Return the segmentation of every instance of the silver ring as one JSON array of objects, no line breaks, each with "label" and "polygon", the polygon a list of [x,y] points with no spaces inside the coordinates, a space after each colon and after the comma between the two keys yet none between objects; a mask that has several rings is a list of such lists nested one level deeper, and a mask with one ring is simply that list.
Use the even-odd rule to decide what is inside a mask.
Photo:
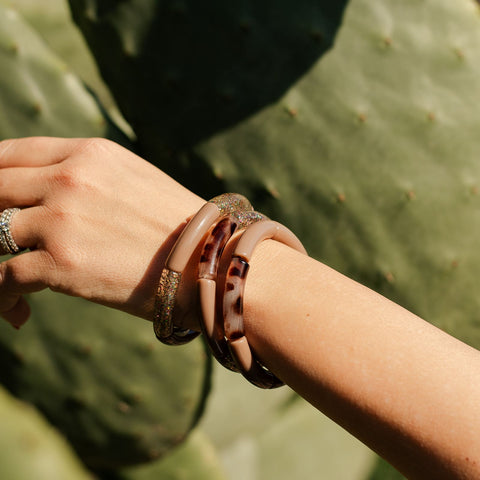
[{"label": "silver ring", "polygon": [[14,240],[10,230],[10,223],[13,217],[21,209],[17,208],[8,208],[1,212],[0,219],[0,245],[2,250],[2,254],[16,254],[23,250],[18,246]]}]

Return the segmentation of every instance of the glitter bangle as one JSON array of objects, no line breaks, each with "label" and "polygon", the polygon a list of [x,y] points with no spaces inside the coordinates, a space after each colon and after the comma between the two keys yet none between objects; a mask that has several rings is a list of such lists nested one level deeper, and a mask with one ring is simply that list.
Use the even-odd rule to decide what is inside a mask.
[{"label": "glitter bangle", "polygon": [[261,364],[252,353],[245,334],[243,316],[243,302],[245,285],[251,257],[257,244],[265,239],[273,239],[289,246],[306,255],[304,247],[298,239],[289,229],[277,222],[266,220],[251,225],[246,229],[236,246],[227,272],[223,303],[224,333],[233,358],[237,367],[247,380],[258,387],[272,389],[280,386],[284,383]]},{"label": "glitter bangle", "polygon": [[237,211],[219,221],[212,229],[203,246],[199,266],[197,285],[201,316],[200,326],[212,354],[224,367],[235,372],[239,371],[230,353],[223,331],[223,322],[217,321],[216,308],[216,294],[218,267],[220,258],[226,245],[235,232],[241,230],[258,221],[268,219],[263,214],[253,211]]},{"label": "glitter bangle", "polygon": [[254,209],[246,198],[238,194],[224,194],[214,198],[205,204],[186,226],[175,243],[166,261],[165,266],[162,272],[155,298],[153,323],[155,335],[161,342],[171,345],[181,345],[194,339],[200,333],[189,329],[182,329],[174,325],[173,318],[176,296],[180,285],[182,274],[198,245],[216,219],[238,210],[250,211]]}]

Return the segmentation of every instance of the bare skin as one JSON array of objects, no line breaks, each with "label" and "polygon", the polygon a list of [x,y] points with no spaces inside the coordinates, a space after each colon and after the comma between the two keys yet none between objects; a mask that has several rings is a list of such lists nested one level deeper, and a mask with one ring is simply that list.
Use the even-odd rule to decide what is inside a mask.
[{"label": "bare skin", "polygon": [[20,141],[0,142],[0,209],[18,205],[23,209],[12,219],[11,230],[18,245],[34,250],[2,263],[0,267],[1,287],[1,310],[5,319],[16,325],[20,325],[27,319],[28,307],[19,295],[47,288],[123,310],[145,319],[151,319],[154,293],[159,271],[176,236],[187,219],[205,202],[187,190],[150,164],[112,142],[101,140],[72,140],[41,138],[33,138]]},{"label": "bare skin", "polygon": [[[247,337],[262,362],[306,399],[387,459],[410,479],[480,479],[480,370],[480,353],[432,326],[404,309],[316,261],[273,241],[265,241],[256,249],[248,278],[244,305]],[[11,231],[17,243],[31,250],[0,263],[0,313],[13,326],[19,327],[28,319],[29,308],[22,295],[47,288],[123,310],[147,320],[152,319],[153,297],[159,274],[170,248],[187,219],[199,209],[204,201],[137,156],[108,141],[34,138],[0,142],[0,209],[16,206],[23,208],[12,220]],[[195,314],[194,261],[179,294],[179,323],[197,328]]]}]

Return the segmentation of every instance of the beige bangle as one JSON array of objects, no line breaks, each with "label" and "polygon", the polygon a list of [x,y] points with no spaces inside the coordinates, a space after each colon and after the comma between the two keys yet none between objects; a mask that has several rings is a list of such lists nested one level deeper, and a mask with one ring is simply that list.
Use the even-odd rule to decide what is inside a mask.
[{"label": "beige bangle", "polygon": [[306,255],[306,251],[296,236],[288,228],[276,222],[267,220],[250,225],[245,231],[235,248],[227,273],[223,303],[224,330],[226,339],[237,367],[247,380],[261,388],[275,388],[280,386],[284,383],[261,364],[252,353],[245,334],[243,316],[243,302],[245,285],[251,256],[257,244],[265,239],[273,239],[289,246]]},{"label": "beige bangle", "polygon": [[175,243],[166,261],[165,266],[162,272],[155,298],[154,314],[153,321],[155,334],[161,342],[171,345],[181,345],[194,339],[200,333],[189,329],[181,329],[175,326],[173,320],[175,301],[183,272],[198,245],[216,219],[238,210],[247,211],[254,210],[246,198],[238,194],[224,194],[214,198],[205,204],[186,226]]}]

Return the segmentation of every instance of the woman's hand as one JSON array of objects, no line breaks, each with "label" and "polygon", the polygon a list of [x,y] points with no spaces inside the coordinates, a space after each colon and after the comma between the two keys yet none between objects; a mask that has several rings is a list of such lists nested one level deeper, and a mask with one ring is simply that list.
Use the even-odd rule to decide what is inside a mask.
[{"label": "woman's hand", "polygon": [[29,250],[0,263],[0,315],[17,328],[26,321],[29,315],[29,307],[21,295],[47,288],[74,296],[78,296],[125,311],[146,319],[152,319],[153,300],[157,282],[169,250],[186,219],[197,211],[204,202],[152,165],[115,143],[101,139],[64,139],[39,137],[0,142],[0,210],[11,207],[18,207],[22,209],[12,219],[10,229],[16,244]]}]

